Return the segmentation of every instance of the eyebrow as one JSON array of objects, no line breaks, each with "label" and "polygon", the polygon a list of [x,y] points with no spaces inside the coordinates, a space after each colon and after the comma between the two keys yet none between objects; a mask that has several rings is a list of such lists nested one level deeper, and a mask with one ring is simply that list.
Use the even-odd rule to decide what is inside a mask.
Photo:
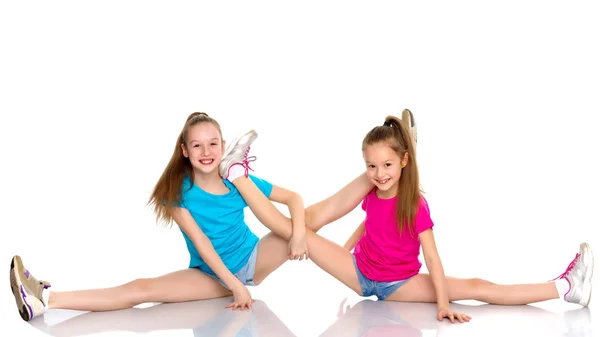
[{"label": "eyebrow", "polygon": [[[388,160],[384,160],[383,163],[393,162],[395,160],[393,159],[386,159]],[[371,164],[374,162],[368,161],[366,161],[366,163]]]},{"label": "eyebrow", "polygon": [[[190,143],[197,142],[201,142],[201,141],[193,139],[189,141]],[[217,137],[210,139],[210,141],[218,141],[219,139],[220,138],[215,138]]]}]

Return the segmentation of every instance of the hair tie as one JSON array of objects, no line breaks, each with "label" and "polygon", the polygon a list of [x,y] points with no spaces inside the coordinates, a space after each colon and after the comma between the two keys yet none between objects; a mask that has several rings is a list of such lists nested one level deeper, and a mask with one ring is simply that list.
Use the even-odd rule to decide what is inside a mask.
[{"label": "hair tie", "polygon": [[392,126],[392,124],[388,121],[386,121],[386,123],[385,121],[383,125],[386,126]]}]

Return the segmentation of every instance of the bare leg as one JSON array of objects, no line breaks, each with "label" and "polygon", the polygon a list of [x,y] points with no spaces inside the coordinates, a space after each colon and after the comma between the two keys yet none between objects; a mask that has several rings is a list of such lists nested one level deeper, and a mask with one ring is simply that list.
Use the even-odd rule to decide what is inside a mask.
[{"label": "bare leg", "polygon": [[307,208],[305,217],[307,225],[316,232],[324,226],[333,222],[344,216],[357,207],[364,198],[374,187],[367,177],[366,173],[363,173],[345,186],[339,191],[333,195]]},{"label": "bare leg", "polygon": [[125,309],[145,302],[181,302],[230,296],[231,292],[227,290],[214,280],[197,269],[186,269],[161,276],[156,278],[140,279],[112,288],[59,292],[50,292],[48,308],[53,309],[66,309],[88,311],[103,311]]},{"label": "bare leg", "polygon": [[[450,301],[465,300],[475,300],[491,304],[508,305],[522,305],[559,298],[558,292],[554,283],[550,282],[537,284],[500,285],[481,279],[463,279],[447,277],[448,292]],[[418,274],[408,281],[391,295],[386,299],[391,301],[414,302],[427,302],[431,303],[436,302],[436,292],[429,274]]]},{"label": "bare leg", "polygon": [[[340,218],[348,213],[358,206],[362,199],[372,190],[373,186],[366,176],[366,173],[363,173],[335,194],[324,200],[307,208],[305,218],[308,228],[316,232],[325,225]],[[252,211],[259,220],[272,231],[279,236],[287,240],[291,237],[292,230],[290,220],[286,217],[265,197],[252,180],[243,176],[236,179],[232,182],[238,190]]]},{"label": "bare leg", "polygon": [[[258,219],[276,235],[269,234],[259,242],[255,270],[254,281],[257,285],[264,280],[268,275],[287,260],[287,241],[292,237],[292,224],[290,219],[286,217],[268,200],[251,179],[244,177],[236,178],[233,183]],[[310,257],[318,266],[358,293],[361,293],[351,253],[342,247],[314,233],[311,229],[307,228],[306,234]],[[278,235],[281,240],[276,240]]]},{"label": "bare leg", "polygon": [[238,190],[243,198],[259,221],[277,235],[285,240],[289,240],[292,235],[292,225],[291,220],[283,215],[259,189],[250,178],[243,176],[236,179],[232,183]]}]

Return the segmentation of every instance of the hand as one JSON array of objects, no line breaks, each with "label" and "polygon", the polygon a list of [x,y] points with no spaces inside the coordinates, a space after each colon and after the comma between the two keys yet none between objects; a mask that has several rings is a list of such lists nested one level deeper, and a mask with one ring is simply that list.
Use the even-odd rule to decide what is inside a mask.
[{"label": "hand", "polygon": [[306,238],[306,234],[293,234],[289,242],[289,252],[288,256],[289,260],[299,260],[301,261],[309,258],[308,249]]},{"label": "hand", "polygon": [[471,317],[465,314],[454,312],[448,307],[443,307],[438,309],[438,313],[437,317],[439,321],[441,321],[445,318],[447,318],[452,322],[450,323],[455,323],[455,319],[457,319],[460,323],[469,322],[471,319]]},{"label": "hand", "polygon": [[231,288],[234,298],[234,302],[226,306],[226,308],[232,308],[232,310],[236,310],[238,307],[243,311],[247,305],[248,309],[252,309],[252,304],[256,301],[251,298],[251,295],[247,287],[240,282],[238,282],[235,287]]}]

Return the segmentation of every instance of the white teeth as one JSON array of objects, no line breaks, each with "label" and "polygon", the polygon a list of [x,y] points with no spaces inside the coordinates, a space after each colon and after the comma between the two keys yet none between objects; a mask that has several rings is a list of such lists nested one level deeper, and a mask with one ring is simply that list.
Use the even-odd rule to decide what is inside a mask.
[{"label": "white teeth", "polygon": [[213,161],[213,159],[209,159],[207,160],[200,160],[201,163],[207,165],[212,163]]}]

